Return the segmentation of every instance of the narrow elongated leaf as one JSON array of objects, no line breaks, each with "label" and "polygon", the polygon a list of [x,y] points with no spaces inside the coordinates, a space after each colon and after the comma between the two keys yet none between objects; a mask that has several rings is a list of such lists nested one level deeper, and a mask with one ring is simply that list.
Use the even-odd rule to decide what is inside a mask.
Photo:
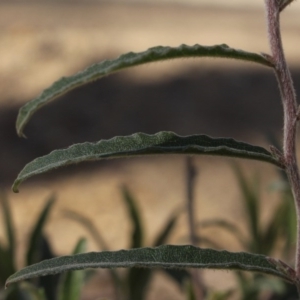
[{"label": "narrow elongated leaf", "polygon": [[213,241],[214,240],[210,237],[208,237],[201,235],[202,236],[197,236],[197,243],[196,245],[200,247],[201,246],[205,245],[205,247],[212,247],[214,249],[219,250],[224,249],[224,246],[217,242]]},{"label": "narrow elongated leaf", "polygon": [[248,244],[247,239],[246,241],[244,235],[237,226],[233,223],[229,221],[220,219],[208,219],[210,220],[205,220],[198,223],[197,226],[202,227],[200,228],[218,227],[222,228],[231,233],[235,236],[244,248],[247,248]]},{"label": "narrow elongated leaf", "polygon": [[[82,271],[74,271],[66,274],[65,275],[62,281],[60,288],[58,300],[80,300],[82,285],[83,287],[84,277],[84,272]],[[77,254],[85,252],[86,250],[87,243],[85,239],[80,239],[77,244],[73,252],[73,254]]]},{"label": "narrow elongated leaf", "polygon": [[135,198],[125,185],[122,189],[122,194],[124,202],[128,211],[128,214],[133,227],[132,232],[131,239],[130,244],[131,242],[130,248],[138,248],[143,246],[144,233],[143,230],[142,223],[140,215],[140,212],[137,206]]},{"label": "narrow elongated leaf", "polygon": [[182,211],[183,210],[176,210],[171,216],[166,223],[162,230],[155,239],[154,244],[154,246],[159,246],[166,243],[167,238],[168,239],[174,228],[178,219],[179,215]]},{"label": "narrow elongated leaf", "polygon": [[44,226],[46,222],[51,209],[53,205],[55,200],[54,196],[51,196],[49,200],[46,202],[45,206],[41,212],[29,240],[29,244],[26,256],[27,264],[28,265],[32,264],[40,260],[41,253],[41,245],[43,233]]},{"label": "narrow elongated leaf", "polygon": [[265,66],[272,67],[271,62],[263,56],[259,54],[247,52],[231,48],[224,44],[213,46],[202,46],[200,45],[188,46],[184,44],[178,47],[166,47],[160,46],[151,48],[146,51],[138,53],[131,52],[123,55],[116,59],[112,60],[107,60],[93,65],[81,72],[69,77],[64,77],[57,81],[51,86],[42,92],[39,96],[22,107],[19,112],[16,126],[19,137],[23,135],[23,129],[30,118],[37,110],[49,102],[74,88],[115,72],[131,67],[147,63],[171,59],[177,58],[200,57],[219,57],[236,59],[254,62],[261,64]]},{"label": "narrow elongated leaf", "polygon": [[145,299],[148,290],[149,284],[153,274],[153,269],[147,268],[130,268],[128,276],[126,281],[126,285],[128,288],[128,299],[132,300],[136,300]]},{"label": "narrow elongated leaf", "polygon": [[12,261],[14,259],[15,251],[15,238],[14,233],[13,222],[10,208],[8,202],[8,200],[4,192],[0,191],[0,201],[2,208],[3,212],[3,216],[5,224],[4,225],[6,233],[6,236],[8,244],[8,250],[7,250],[10,255]]},{"label": "narrow elongated leaf", "polygon": [[[91,220],[89,218],[82,215],[74,211],[70,210],[64,210],[64,215],[69,218],[72,219],[80,224],[88,231],[95,241],[99,249],[107,251],[109,250],[109,248],[105,240],[102,235]],[[113,269],[111,269],[110,272],[116,292],[118,295],[121,284],[121,280],[119,274]]]},{"label": "narrow elongated leaf", "polygon": [[[45,295],[46,299],[51,300],[56,300],[57,288],[59,284],[61,276],[61,274],[56,274],[58,275],[51,276],[47,276],[39,278],[35,282],[39,287],[43,288]],[[44,235],[41,235],[40,241],[39,244],[39,261],[50,259],[56,257],[52,251],[50,243]],[[35,263],[37,262],[36,260]]]},{"label": "narrow elongated leaf", "polygon": [[[135,197],[133,195],[126,186],[122,186],[122,196],[128,212],[129,218],[132,224],[132,231],[131,235],[130,248],[139,248],[143,246],[144,232],[142,224],[141,215],[137,205]],[[128,299],[137,300],[144,299],[152,274],[152,270],[143,268],[131,268],[128,273],[126,280],[126,285],[128,288]]]},{"label": "narrow elongated leaf", "polygon": [[191,280],[190,282],[189,280],[186,284],[185,288],[186,290],[186,299],[189,300],[197,300],[192,284]]},{"label": "narrow elongated leaf", "polygon": [[0,277],[0,285],[3,286],[8,276],[16,271],[13,258],[10,254],[9,250],[1,246],[0,247],[0,264],[1,268]]},{"label": "narrow elongated leaf", "polygon": [[262,230],[260,230],[259,214],[260,214],[259,206],[260,200],[260,195],[258,178],[253,178],[253,183],[246,179],[245,175],[237,164],[232,164],[237,179],[244,203],[245,211],[248,217],[248,223],[247,221],[248,230],[251,235],[250,244],[248,247],[249,251],[257,253],[261,253],[262,247],[265,241],[261,238]]},{"label": "narrow elongated leaf", "polygon": [[226,251],[220,251],[209,249],[203,249],[188,245],[181,246],[167,245],[163,245],[156,248],[141,248],[126,250],[95,252],[80,254],[72,256],[65,256],[43,261],[37,264],[32,265],[21,270],[9,277],[5,285],[7,286],[12,283],[38,276],[44,276],[72,270],[78,270],[88,268],[112,268],[145,267],[178,268],[199,268],[222,269],[233,269],[259,272],[269,274],[280,277],[286,280],[291,281],[283,271],[270,262],[270,259],[266,256],[241,252],[237,253],[233,253]]},{"label": "narrow elongated leaf", "polygon": [[13,191],[18,193],[18,187],[20,183],[28,178],[66,165],[92,160],[98,160],[112,158],[117,158],[144,155],[163,154],[198,154],[215,155],[244,158],[253,159],[264,161],[280,166],[280,163],[265,149],[261,147],[252,145],[229,138],[214,138],[204,135],[179,136],[172,132],[160,132],[153,135],[138,133],[129,136],[119,137],[115,137],[109,140],[104,140],[94,143],[87,142],[73,145],[65,149],[56,150],[45,156],[38,158],[27,164],[19,174],[13,185]]},{"label": "narrow elongated leaf", "polygon": [[12,216],[7,197],[3,191],[0,191],[0,206],[2,209],[3,218],[4,222],[3,226],[5,229],[7,241],[7,246],[0,244],[0,285],[3,285],[5,281],[7,276],[16,270],[14,261],[15,251],[15,239]]},{"label": "narrow elongated leaf", "polygon": [[71,210],[63,210],[64,216],[77,222],[82,226],[88,231],[95,241],[99,249],[104,250],[109,250],[109,248],[107,244],[99,230],[90,219],[91,218],[86,217],[83,215]]},{"label": "narrow elongated leaf", "polygon": [[[163,228],[155,239],[153,245],[156,247],[165,244],[167,240],[171,234],[182,211],[182,208],[180,208],[173,212],[173,213],[169,218]],[[182,286],[185,280],[186,280],[190,277],[190,273],[186,270],[182,269],[172,269],[166,268],[168,269],[164,269],[164,272],[170,277],[180,286]]]}]

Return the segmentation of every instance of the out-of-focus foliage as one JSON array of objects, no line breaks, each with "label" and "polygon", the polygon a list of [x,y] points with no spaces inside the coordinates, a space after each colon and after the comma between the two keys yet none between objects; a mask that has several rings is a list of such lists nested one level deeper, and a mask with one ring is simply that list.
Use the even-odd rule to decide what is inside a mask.
[{"label": "out-of-focus foliage", "polygon": [[[10,274],[17,271],[16,264],[16,254],[15,231],[10,208],[6,197],[4,193],[0,194],[1,206],[3,213],[4,225],[6,233],[7,245],[0,245],[0,281],[1,285],[0,296],[0,300],[80,300],[80,288],[84,279],[84,271],[71,272],[67,275],[58,275],[36,278],[9,286],[7,290],[4,290],[5,281]],[[29,236],[25,260],[26,265],[40,262],[42,260],[54,258],[55,256],[52,251],[49,241],[44,234],[43,230],[55,201],[52,195],[46,202]],[[85,240],[80,240],[74,251],[77,253],[83,252],[85,248]],[[65,291],[68,291],[67,294],[72,296],[72,298],[68,298]],[[61,291],[58,298],[59,289]]]}]

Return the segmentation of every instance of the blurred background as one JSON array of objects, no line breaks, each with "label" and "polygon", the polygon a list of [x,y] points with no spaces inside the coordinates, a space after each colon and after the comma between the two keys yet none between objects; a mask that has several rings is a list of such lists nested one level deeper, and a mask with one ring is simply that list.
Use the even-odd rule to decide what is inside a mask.
[{"label": "blurred background", "polygon": [[[225,43],[232,47],[255,52],[269,53],[265,24],[263,0],[205,0],[163,1],[95,0],[67,1],[1,0],[0,6],[0,185],[9,199],[17,234],[18,252],[18,266],[25,265],[22,256],[30,229],[49,195],[55,193],[57,200],[45,229],[55,254],[68,254],[80,236],[88,236],[83,227],[65,218],[61,212],[65,209],[72,209],[91,219],[103,235],[111,249],[127,248],[131,227],[120,190],[121,185],[126,185],[136,198],[147,234],[145,244],[150,245],[172,211],[186,202],[186,158],[179,156],[138,158],[134,159],[83,164],[66,168],[30,180],[21,186],[20,194],[12,194],[10,187],[15,177],[26,163],[57,148],[61,148],[84,141],[94,141],[137,132],[155,133],[161,130],[170,130],[182,135],[201,133],[213,136],[230,137],[268,147],[270,136],[281,142],[282,112],[276,80],[270,69],[242,62],[205,59],[175,60],[148,65],[121,72],[72,91],[38,112],[25,129],[26,139],[18,138],[15,132],[15,120],[20,106],[37,95],[54,81],[63,76],[67,76],[104,59],[110,59],[130,51],[138,52],[157,45],[177,46],[183,43],[209,45]],[[206,157],[195,157],[194,162],[197,172],[195,193],[197,221],[208,218],[223,218],[232,220],[242,228],[245,220],[239,187],[230,160]],[[296,90],[300,90],[300,74],[299,3],[295,3],[282,14],[282,32],[286,55],[294,77]],[[265,209],[278,203],[278,194],[267,191],[267,186],[278,179],[277,170],[267,164],[238,160],[247,177],[259,172],[262,182],[262,220],[268,220],[271,210]],[[151,282],[151,288],[147,299],[185,299],[183,293],[167,279],[161,280],[166,275],[158,274]],[[233,274],[226,272],[205,271],[204,276],[208,286],[222,290],[234,287]],[[175,232],[170,238],[169,243],[186,243],[186,215],[179,218]],[[101,291],[85,292],[85,299],[114,299],[108,285],[104,285]],[[226,249],[234,251],[243,250],[235,241],[217,230],[216,234]],[[90,237],[88,251],[97,250],[96,244]],[[108,280],[105,271],[98,271],[102,281]],[[5,234],[3,229],[1,234],[3,242]]]}]

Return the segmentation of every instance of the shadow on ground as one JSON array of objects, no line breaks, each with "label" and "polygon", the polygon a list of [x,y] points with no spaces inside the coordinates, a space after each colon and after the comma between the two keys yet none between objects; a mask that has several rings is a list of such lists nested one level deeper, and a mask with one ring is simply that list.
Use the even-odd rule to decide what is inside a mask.
[{"label": "shadow on ground", "polygon": [[[57,148],[66,147],[74,143],[111,138],[116,135],[127,135],[136,132],[154,133],[163,130],[170,130],[182,135],[198,133],[203,133],[215,136],[229,136],[246,141],[261,134],[277,134],[282,126],[280,98],[275,78],[271,71],[228,70],[203,72],[195,70],[182,74],[177,77],[154,84],[129,80],[123,75],[115,75],[74,90],[41,110],[33,118],[25,130],[28,139],[18,138],[15,132],[15,121],[17,114],[18,107],[1,107],[0,114],[0,185],[5,186],[10,185],[17,174],[26,163],[38,156],[44,155]],[[85,170],[94,164],[82,164],[76,167],[76,171]],[[300,82],[300,70],[295,70],[293,74],[296,82]],[[54,172],[56,176],[66,171]]]}]

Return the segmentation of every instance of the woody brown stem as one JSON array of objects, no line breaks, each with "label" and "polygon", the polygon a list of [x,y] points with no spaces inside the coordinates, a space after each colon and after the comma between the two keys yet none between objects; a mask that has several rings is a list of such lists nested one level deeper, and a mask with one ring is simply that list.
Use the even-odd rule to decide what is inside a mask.
[{"label": "woody brown stem", "polygon": [[297,243],[295,264],[295,268],[298,281],[300,277],[300,179],[296,156],[296,135],[298,116],[298,107],[296,99],[296,96],[291,75],[285,59],[282,43],[280,29],[280,13],[282,10],[282,4],[285,1],[275,0],[265,0],[266,5],[269,39],[274,65],[274,70],[276,75],[280,90],[283,107],[284,115],[283,149],[283,160],[285,168],[293,194],[297,213]]}]

